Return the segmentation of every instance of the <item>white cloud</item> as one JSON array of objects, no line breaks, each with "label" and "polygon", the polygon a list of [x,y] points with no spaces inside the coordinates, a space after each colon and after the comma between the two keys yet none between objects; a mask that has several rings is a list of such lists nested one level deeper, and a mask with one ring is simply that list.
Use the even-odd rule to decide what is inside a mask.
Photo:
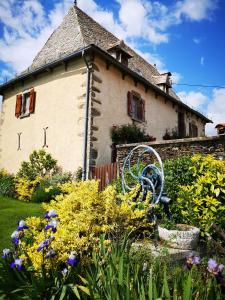
[{"label": "white cloud", "polygon": [[101,8],[101,6],[97,5],[95,1],[91,0],[82,0],[78,1],[78,6],[89,15],[107,29],[113,33],[118,37],[122,39],[126,39],[127,35],[125,31],[119,22],[115,20],[113,13],[113,12]]},{"label": "white cloud", "polygon": [[214,89],[213,91],[212,98],[207,108],[207,113],[210,119],[211,118],[213,120],[214,124],[207,124],[206,129],[206,133],[209,135],[216,135],[216,133],[215,126],[219,123],[225,123],[225,107],[224,103],[225,95],[225,90],[224,88],[222,89]]},{"label": "white cloud", "polygon": [[48,16],[47,16],[41,3],[37,0],[28,0],[21,3],[15,0],[7,0],[0,3],[0,20],[3,24],[4,28],[3,36],[0,40],[0,60],[7,64],[10,68],[14,70],[14,73],[19,73],[30,65],[34,57],[38,53],[53,31],[60,23],[63,17],[73,2],[72,0],[66,0],[56,3],[53,9]]},{"label": "white cloud", "polygon": [[[161,43],[165,43],[169,41],[169,33],[166,31],[172,26],[177,25],[185,21],[200,21],[206,19],[210,19],[213,11],[217,8],[216,4],[217,0],[182,0],[175,3],[177,4],[164,5],[158,1],[136,0],[115,0],[119,5],[119,19],[116,20],[112,12],[103,9],[93,0],[79,0],[79,6],[86,12],[112,32],[118,35],[124,39],[135,38],[142,38],[156,45]],[[196,43],[200,41],[195,39]]]},{"label": "white cloud", "polygon": [[172,83],[177,83],[183,78],[181,74],[176,72],[172,72]]},{"label": "white cloud", "polygon": [[177,19],[181,19],[183,17],[188,19],[192,21],[200,21],[206,19],[211,19],[212,13],[217,7],[217,1],[215,0],[184,0],[182,1],[178,1],[176,5],[176,9],[175,14]]},{"label": "white cloud", "polygon": [[225,123],[225,108],[224,104],[225,94],[225,88],[221,89],[213,89],[211,98],[209,97],[200,92],[191,91],[189,92],[181,92],[177,93],[181,100],[187,104],[195,109],[199,110],[199,109],[203,111],[204,115],[205,115],[214,122],[212,123],[214,124],[207,124],[206,127],[206,135],[210,136],[218,134],[217,133],[215,127],[217,123]]},{"label": "white cloud", "polygon": [[136,0],[116,0],[120,5],[119,17],[122,25],[125,29],[128,37],[142,37],[151,42],[155,44],[159,44],[163,42],[168,42],[168,34],[161,32],[159,28],[156,25],[154,21],[153,14],[157,19],[161,15],[166,13],[159,4],[158,2],[151,3],[146,1]]},{"label": "white cloud", "polygon": [[192,91],[188,92],[182,91],[184,92],[179,92],[177,93],[181,100],[188,105],[196,109],[202,108],[203,105],[208,102],[208,97],[201,93],[202,92],[198,92]]},{"label": "white cloud", "polygon": [[201,56],[200,61],[201,66],[204,66],[205,60],[205,59],[206,58],[202,57]]}]

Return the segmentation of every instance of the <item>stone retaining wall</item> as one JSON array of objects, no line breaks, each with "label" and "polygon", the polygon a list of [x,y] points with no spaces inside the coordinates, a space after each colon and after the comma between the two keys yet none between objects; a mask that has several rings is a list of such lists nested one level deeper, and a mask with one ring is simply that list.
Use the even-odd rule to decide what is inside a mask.
[{"label": "stone retaining wall", "polygon": [[[199,153],[204,154],[209,154],[213,155],[217,158],[222,159],[220,158],[225,158],[225,136],[217,136],[213,137],[205,137],[189,138],[173,140],[163,141],[158,141],[147,143],[140,143],[145,144],[150,146],[154,148],[158,152],[162,159],[162,160],[169,159],[181,156],[187,155],[191,155]],[[117,145],[117,159],[120,170],[121,170],[123,163],[124,159],[132,149],[141,144],[125,144],[123,145]],[[133,161],[136,161],[138,155],[137,151],[133,158]]]}]

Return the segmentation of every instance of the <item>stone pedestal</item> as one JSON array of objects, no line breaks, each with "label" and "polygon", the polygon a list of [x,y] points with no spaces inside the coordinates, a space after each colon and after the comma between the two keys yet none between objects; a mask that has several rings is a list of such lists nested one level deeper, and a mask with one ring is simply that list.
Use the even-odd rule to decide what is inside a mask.
[{"label": "stone pedestal", "polygon": [[188,256],[193,255],[199,256],[199,251],[187,250],[171,248],[166,247],[165,245],[159,244],[156,246],[154,245],[152,241],[138,241],[134,243],[133,242],[132,246],[135,251],[141,250],[142,251],[144,250],[149,251],[149,254],[156,258],[157,257],[164,257],[164,256],[168,258],[168,255],[171,260],[175,261],[179,260],[183,260],[187,258]]}]

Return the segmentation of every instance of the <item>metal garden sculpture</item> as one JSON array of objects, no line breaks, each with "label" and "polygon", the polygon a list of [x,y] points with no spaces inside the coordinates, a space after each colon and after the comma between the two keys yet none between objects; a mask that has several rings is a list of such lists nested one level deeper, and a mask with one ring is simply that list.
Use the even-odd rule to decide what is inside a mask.
[{"label": "metal garden sculpture", "polygon": [[[145,201],[149,191],[151,192],[149,200],[150,208],[146,216],[148,221],[156,221],[156,217],[155,213],[154,208],[157,204],[162,203],[164,207],[164,210],[170,220],[171,218],[171,214],[169,208],[169,204],[170,200],[163,191],[164,189],[164,173],[163,164],[159,155],[152,147],[145,145],[139,145],[130,151],[128,155],[125,159],[122,170],[122,184],[123,192],[129,191],[133,188],[127,184],[126,179],[126,174],[130,174],[130,176],[140,184],[140,188],[137,193],[133,200],[133,201],[137,201],[141,195],[141,201]],[[148,164],[145,166],[141,165],[141,162],[143,162],[145,156],[145,161],[147,160],[147,156],[149,156],[149,161],[152,155],[157,159],[157,165],[153,164]],[[135,175],[132,169],[132,164],[136,163],[136,173]],[[135,162],[134,157],[134,153],[138,151],[138,158]]]}]

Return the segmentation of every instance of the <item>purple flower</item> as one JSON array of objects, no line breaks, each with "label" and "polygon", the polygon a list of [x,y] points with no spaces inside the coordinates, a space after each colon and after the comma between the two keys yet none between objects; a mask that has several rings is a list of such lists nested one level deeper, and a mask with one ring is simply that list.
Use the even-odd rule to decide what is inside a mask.
[{"label": "purple flower", "polygon": [[80,259],[76,257],[73,253],[71,253],[67,260],[67,263],[72,266],[78,264],[80,261]]},{"label": "purple flower", "polygon": [[12,268],[16,268],[19,270],[17,271],[22,271],[23,269],[23,264],[22,266],[23,262],[23,259],[15,259],[15,261],[10,264],[10,267]]},{"label": "purple flower", "polygon": [[19,243],[20,232],[18,231],[14,231],[11,236],[12,240],[12,242],[14,245],[18,245]]},{"label": "purple flower", "polygon": [[8,257],[11,252],[11,250],[6,248],[7,249],[3,249],[3,254],[2,258],[5,259]]},{"label": "purple flower", "polygon": [[212,259],[209,259],[208,264],[208,271],[213,273],[218,271],[217,270],[218,265],[216,261]]},{"label": "purple flower", "polygon": [[56,228],[58,224],[59,223],[55,220],[52,220],[45,226],[45,230],[52,229],[52,232],[55,233],[56,232]]},{"label": "purple flower", "polygon": [[217,277],[219,274],[219,276],[223,276],[222,274],[224,267],[224,265],[222,264],[218,265],[216,261],[212,259],[209,259],[208,264],[208,271]]},{"label": "purple flower", "polygon": [[56,253],[52,248],[51,250],[49,250],[45,256],[46,259],[53,257],[57,254]]},{"label": "purple flower", "polygon": [[18,221],[18,229],[16,230],[21,231],[25,230],[23,229],[27,229],[30,227],[26,226],[26,224],[24,220],[20,220],[22,221]]},{"label": "purple flower", "polygon": [[200,264],[200,257],[196,256],[192,254],[193,255],[188,256],[186,262],[186,268],[190,270],[193,266],[193,265],[197,265]]},{"label": "purple flower", "polygon": [[222,272],[225,266],[222,264],[221,263],[218,267],[219,272]]},{"label": "purple flower", "polygon": [[193,256],[192,261],[193,261],[193,265],[197,265],[200,264],[200,260],[201,262],[200,257],[196,256]]},{"label": "purple flower", "polygon": [[49,211],[45,214],[45,218],[49,219],[52,218],[57,217],[57,214],[55,210],[53,209]]},{"label": "purple flower", "polygon": [[37,249],[37,252],[39,252],[43,249],[46,248],[47,249],[49,245],[49,239],[46,239],[42,241]]}]

